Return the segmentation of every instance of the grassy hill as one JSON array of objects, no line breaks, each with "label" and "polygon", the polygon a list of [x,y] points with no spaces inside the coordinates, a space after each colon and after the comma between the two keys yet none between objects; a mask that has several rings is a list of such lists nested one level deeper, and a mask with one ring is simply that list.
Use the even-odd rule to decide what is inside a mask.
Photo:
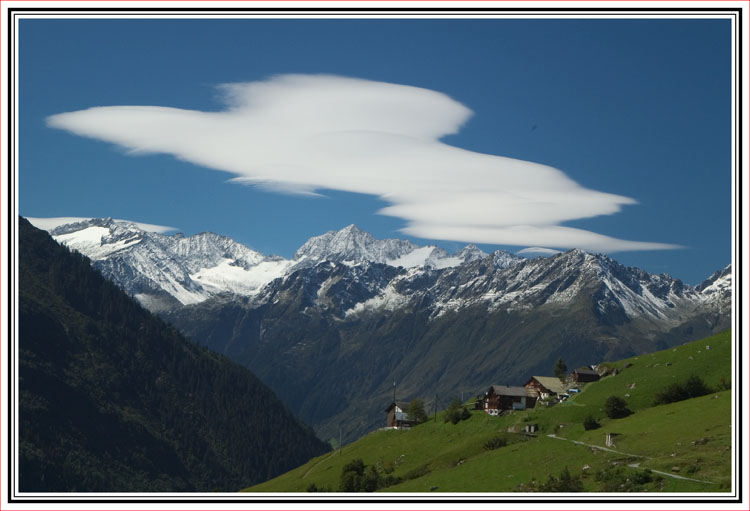
[{"label": "grassy hill", "polygon": [[[312,489],[338,491],[343,467],[353,460],[360,459],[383,479],[390,477],[393,484],[378,491],[395,492],[500,492],[549,490],[550,476],[559,477],[566,469],[573,479],[581,481],[583,491],[725,492],[730,490],[731,422],[731,391],[727,390],[730,378],[731,338],[728,331],[705,339],[651,354],[642,355],[606,364],[619,373],[586,385],[581,393],[557,406],[516,412],[500,417],[491,417],[480,411],[472,411],[471,418],[455,425],[444,421],[442,415],[408,431],[384,430],[372,433],[338,451],[313,459],[306,464],[276,478],[245,490],[256,492],[304,492]],[[707,395],[665,405],[653,406],[655,395],[672,383],[683,382],[692,375],[699,375],[713,391]],[[604,409],[605,400],[612,395],[624,398],[633,415],[619,419],[608,419]],[[586,431],[582,422],[590,415],[600,423],[600,428]],[[536,437],[523,434],[526,423],[539,424],[540,431]],[[485,443],[500,436],[507,445],[487,450]],[[617,433],[614,447],[604,451],[606,433]]]}]

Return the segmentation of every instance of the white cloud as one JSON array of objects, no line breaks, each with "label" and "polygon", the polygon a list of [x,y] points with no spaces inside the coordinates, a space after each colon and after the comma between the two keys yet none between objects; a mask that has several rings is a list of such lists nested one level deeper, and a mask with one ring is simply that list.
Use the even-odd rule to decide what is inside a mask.
[{"label": "white cloud", "polygon": [[[27,220],[34,226],[41,230],[50,231],[60,226],[90,220],[94,217],[87,218],[81,217],[64,217],[40,218],[26,217]],[[164,233],[179,230],[172,227],[136,222],[132,222],[127,220],[116,220],[116,222],[125,222],[132,223],[147,232]]]},{"label": "white cloud", "polygon": [[327,75],[284,75],[262,82],[221,85],[229,108],[222,112],[202,112],[163,107],[133,106],[98,107],[50,116],[47,124],[76,134],[115,143],[134,154],[166,153],[188,162],[236,174],[235,182],[259,186],[270,191],[308,195],[326,189],[372,194],[391,204],[379,212],[406,220],[405,233],[424,238],[522,246],[536,245],[606,252],[679,248],[669,244],[621,240],[583,230],[560,226],[564,221],[617,213],[623,206],[636,203],[633,199],[583,188],[557,169],[535,163],[463,150],[438,141],[445,135],[456,133],[472,114],[468,108],[442,93],[420,88]]}]

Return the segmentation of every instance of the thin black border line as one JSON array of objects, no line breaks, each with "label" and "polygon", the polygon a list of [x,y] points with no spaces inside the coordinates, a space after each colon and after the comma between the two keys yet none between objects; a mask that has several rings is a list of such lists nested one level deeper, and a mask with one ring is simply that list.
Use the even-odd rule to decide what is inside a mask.
[{"label": "thin black border line", "polygon": [[[554,11],[573,11],[594,14],[598,12],[674,12],[691,13],[732,12],[737,32],[736,43],[736,90],[737,102],[735,123],[737,127],[735,180],[739,183],[736,200],[735,216],[737,221],[735,255],[737,268],[733,268],[740,283],[732,282],[737,304],[736,317],[737,379],[741,381],[742,327],[742,258],[742,158],[742,17],[743,7],[734,8],[563,8],[553,9],[531,8],[360,8],[308,8],[304,9],[256,8],[102,8],[95,9],[79,8],[8,8],[8,78],[14,78],[15,48],[13,35],[17,16],[26,12],[54,11],[99,12],[201,12],[245,12],[266,11],[289,15],[316,12],[334,12],[343,15],[349,12],[413,12],[423,14],[427,12],[479,12],[495,13],[504,12],[553,13],[558,16],[564,13]],[[469,500],[453,499],[446,500],[392,499],[291,499],[251,499],[230,497],[220,500],[201,499],[197,500],[140,498],[124,500],[120,497],[106,498],[54,500],[58,496],[47,499],[10,498],[8,502],[41,503],[110,503],[114,502],[135,503],[287,503],[432,503],[436,502],[459,503],[506,503],[557,502],[556,498],[537,500],[525,499],[491,500],[478,498]],[[13,206],[15,202],[14,176],[16,169],[13,164],[15,134],[13,129],[16,114],[15,103],[15,79],[9,88],[8,121],[9,132],[8,163],[9,202],[8,209],[8,238],[11,242],[16,220],[13,216]],[[735,427],[738,439],[736,495],[713,499],[700,499],[700,503],[717,503],[742,502],[742,440],[741,427]],[[583,503],[636,502],[641,503],[697,502],[692,496],[677,500],[655,499],[583,499],[571,499],[562,502]],[[9,309],[13,308],[14,255],[9,243]],[[739,402],[736,417],[741,426],[742,386],[735,383]],[[12,325],[15,318],[11,315],[9,319],[8,333],[12,334]],[[11,377],[12,367],[9,360],[8,383],[15,384]],[[15,493],[10,485],[12,469],[8,471],[9,494]],[[9,465],[13,452],[9,441]],[[9,440],[14,424],[9,424]],[[13,416],[9,399],[9,418]],[[9,335],[9,350],[12,345]]]},{"label": "thin black border line", "polygon": [[8,362],[7,366],[8,390],[12,393],[8,396],[8,432],[9,442],[7,447],[8,465],[8,495],[16,495],[13,483],[15,452],[15,443],[11,442],[15,435],[14,401],[15,397],[15,379],[13,373],[15,351],[14,347],[15,339],[13,332],[15,321],[15,300],[14,285],[16,276],[14,272],[15,264],[15,248],[14,244],[15,224],[14,218],[15,190],[14,184],[16,168],[13,164],[14,158],[14,147],[16,135],[14,128],[15,124],[15,99],[16,95],[15,78],[15,44],[13,44],[13,27],[16,17],[9,12],[7,16],[8,28],[8,69],[7,69],[9,100],[7,107],[8,129],[8,197],[8,220],[7,224],[8,240],[8,259],[9,263],[8,274],[9,315],[8,320]]},{"label": "thin black border line", "polygon": [[645,7],[641,8],[631,7],[595,7],[587,8],[583,7],[553,8],[531,7],[505,7],[501,8],[481,7],[395,7],[391,8],[377,7],[339,7],[297,8],[269,7],[243,8],[217,7],[193,8],[195,7],[178,8],[174,7],[146,8],[124,7],[120,8],[104,7],[95,7],[90,8],[80,7],[51,7],[47,8],[39,7],[11,7],[7,9],[9,13],[24,12],[89,12],[93,14],[100,12],[200,12],[206,13],[215,12],[281,12],[296,13],[325,12],[415,12],[426,13],[430,12],[449,13],[456,15],[465,12],[528,12],[564,14],[556,11],[585,12],[592,15],[601,12],[698,12],[702,13],[713,12],[740,12],[743,8],[721,7],[710,8],[706,7]]},{"label": "thin black border line", "polygon": [[733,282],[733,288],[736,293],[736,298],[738,305],[736,313],[738,324],[736,342],[738,353],[737,358],[736,379],[738,383],[734,384],[738,394],[737,415],[738,422],[740,427],[736,427],[737,443],[737,451],[739,455],[737,473],[738,471],[737,491],[742,503],[742,496],[740,491],[743,481],[743,465],[742,461],[743,447],[742,416],[741,412],[743,403],[742,366],[742,354],[743,350],[742,333],[742,312],[744,311],[742,294],[743,276],[742,251],[743,220],[742,207],[743,179],[743,160],[742,145],[744,140],[742,116],[743,108],[742,72],[743,54],[743,28],[741,14],[736,26],[737,36],[737,62],[735,67],[737,104],[735,123],[737,127],[738,135],[736,141],[737,162],[736,169],[736,174],[738,182],[735,212],[738,218],[739,236],[735,246],[737,253],[735,257],[736,263],[735,273],[739,284]]}]

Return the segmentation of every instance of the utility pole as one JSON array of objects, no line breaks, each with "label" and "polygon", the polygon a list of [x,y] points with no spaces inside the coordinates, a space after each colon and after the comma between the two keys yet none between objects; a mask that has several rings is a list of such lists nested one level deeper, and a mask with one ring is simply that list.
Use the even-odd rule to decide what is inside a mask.
[{"label": "utility pole", "polygon": [[394,379],[393,386],[393,402],[395,406],[396,400],[395,402],[396,396],[396,382]]}]

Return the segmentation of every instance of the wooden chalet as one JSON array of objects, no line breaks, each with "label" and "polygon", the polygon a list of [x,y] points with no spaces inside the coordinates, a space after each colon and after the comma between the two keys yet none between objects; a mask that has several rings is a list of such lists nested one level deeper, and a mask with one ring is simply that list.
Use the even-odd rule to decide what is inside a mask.
[{"label": "wooden chalet", "polygon": [[488,414],[492,410],[504,411],[505,410],[522,410],[534,407],[537,399],[527,388],[507,385],[492,385],[486,393],[482,401],[483,408]]},{"label": "wooden chalet", "polygon": [[398,429],[409,428],[416,424],[416,421],[410,419],[406,411],[408,409],[409,403],[401,402],[393,402],[384,410],[387,414],[386,422],[387,422],[386,427]]},{"label": "wooden chalet", "polygon": [[581,368],[573,371],[573,380],[578,383],[593,382],[597,381],[601,378],[597,371],[589,368]]},{"label": "wooden chalet", "polygon": [[563,393],[566,391],[564,386],[558,377],[534,376],[523,385],[541,399],[546,399]]}]

